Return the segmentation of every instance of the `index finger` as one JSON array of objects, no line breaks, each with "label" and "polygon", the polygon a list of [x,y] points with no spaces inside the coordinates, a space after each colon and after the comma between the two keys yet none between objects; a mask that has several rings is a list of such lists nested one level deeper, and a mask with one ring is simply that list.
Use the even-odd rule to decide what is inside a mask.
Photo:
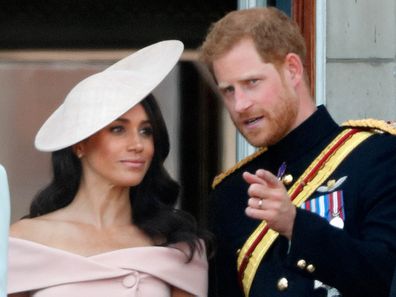
[{"label": "index finger", "polygon": [[253,174],[249,172],[245,171],[247,172],[243,172],[242,176],[247,183],[252,184],[256,183],[259,184],[265,184],[265,181],[255,174]]},{"label": "index finger", "polygon": [[262,169],[258,169],[260,170],[257,170],[255,175],[265,182],[270,186],[275,187],[275,186],[279,186],[281,183],[277,177],[269,171]]}]

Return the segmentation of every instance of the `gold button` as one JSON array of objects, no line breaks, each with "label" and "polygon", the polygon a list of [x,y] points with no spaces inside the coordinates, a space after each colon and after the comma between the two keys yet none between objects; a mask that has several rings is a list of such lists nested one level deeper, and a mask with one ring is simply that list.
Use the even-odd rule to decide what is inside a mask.
[{"label": "gold button", "polygon": [[301,259],[297,261],[297,267],[301,269],[305,269],[307,265],[306,261],[303,259]]},{"label": "gold button", "polygon": [[288,185],[290,185],[293,181],[293,176],[290,174],[286,174],[288,175],[285,175],[282,179],[283,184],[287,186]]},{"label": "gold button", "polygon": [[241,249],[239,249],[236,251],[236,255],[239,255],[241,251]]},{"label": "gold button", "polygon": [[280,291],[285,291],[288,287],[288,280],[285,278],[283,277],[279,279],[277,283],[277,289]]},{"label": "gold button", "polygon": [[307,264],[306,270],[311,273],[313,273],[316,269],[316,267],[314,265],[310,264],[308,266]]}]

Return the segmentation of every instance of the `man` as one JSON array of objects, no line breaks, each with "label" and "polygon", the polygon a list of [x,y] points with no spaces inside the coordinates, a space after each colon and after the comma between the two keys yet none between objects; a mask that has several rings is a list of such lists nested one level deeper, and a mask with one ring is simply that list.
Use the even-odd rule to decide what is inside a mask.
[{"label": "man", "polygon": [[201,49],[201,59],[213,74],[225,105],[236,127],[251,144],[262,149],[215,179],[213,195],[214,211],[214,231],[218,240],[218,250],[214,265],[217,295],[223,297],[242,296],[259,297],[290,296],[296,297],[311,296],[376,297],[388,296],[396,258],[396,145],[395,128],[382,121],[352,121],[341,127],[336,124],[323,106],[317,108],[310,94],[309,82],[305,67],[305,43],[297,25],[276,8],[258,8],[232,12],[213,25]]}]

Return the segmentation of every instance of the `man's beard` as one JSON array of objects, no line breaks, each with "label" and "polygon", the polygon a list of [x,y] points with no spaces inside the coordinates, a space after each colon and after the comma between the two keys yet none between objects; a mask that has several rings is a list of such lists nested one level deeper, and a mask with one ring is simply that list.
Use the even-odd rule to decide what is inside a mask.
[{"label": "man's beard", "polygon": [[267,124],[266,127],[266,131],[260,131],[258,136],[256,137],[253,135],[245,134],[242,129],[239,129],[242,134],[251,145],[258,147],[262,147],[274,145],[286,136],[290,132],[294,125],[297,117],[298,109],[298,99],[293,96],[290,92],[286,92],[281,96],[279,96],[279,102],[276,109],[271,112],[264,112],[264,118]]}]

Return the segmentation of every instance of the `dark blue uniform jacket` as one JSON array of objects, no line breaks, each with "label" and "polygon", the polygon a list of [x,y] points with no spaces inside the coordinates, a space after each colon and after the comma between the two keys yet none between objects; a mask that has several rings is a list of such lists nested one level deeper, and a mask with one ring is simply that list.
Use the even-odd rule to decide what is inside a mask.
[{"label": "dark blue uniform jacket", "polygon": [[[343,196],[342,210],[344,217],[344,228],[340,229],[329,224],[329,220],[310,210],[298,208],[290,247],[287,239],[280,236],[268,252],[258,270],[250,292],[250,297],[291,297],[340,296],[337,291],[344,297],[388,297],[396,259],[396,137],[387,133],[376,133],[357,147],[330,176],[329,180],[344,181],[335,189],[329,188],[329,193],[337,192]],[[247,203],[247,185],[242,178],[243,171],[254,172],[261,167],[276,174],[282,162],[286,162],[286,174],[291,174],[295,181],[317,156],[343,128],[334,122],[322,105],[314,114],[278,143],[225,178],[212,192],[213,214],[212,226],[218,241],[218,249],[211,269],[215,276],[211,278],[211,286],[216,288],[214,295],[221,297],[237,297],[244,296],[238,285],[236,266],[237,251],[260,222],[249,218],[244,213]],[[282,278],[287,279],[287,288],[282,291],[278,289],[277,282]],[[299,260],[303,260],[314,269],[310,271],[297,265]],[[309,199],[315,199],[328,193],[315,191]]]}]

